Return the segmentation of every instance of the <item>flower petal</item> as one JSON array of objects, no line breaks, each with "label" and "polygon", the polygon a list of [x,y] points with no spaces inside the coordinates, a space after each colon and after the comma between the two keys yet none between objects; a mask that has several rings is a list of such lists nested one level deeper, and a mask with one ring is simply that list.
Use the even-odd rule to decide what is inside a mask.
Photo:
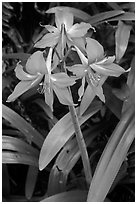
[{"label": "flower petal", "polygon": [[65,10],[58,10],[55,14],[55,19],[56,25],[59,29],[61,32],[61,25],[64,24],[65,26],[67,32],[72,26],[73,24],[73,18],[74,18],[72,13],[64,11]]},{"label": "flower petal", "polygon": [[81,78],[81,77],[85,76],[86,72],[86,66],[85,66],[81,64],[76,64],[76,65],[69,67],[67,67],[68,70],[72,72],[74,72],[72,73],[76,75],[76,76]]},{"label": "flower petal", "polygon": [[95,94],[96,95],[100,98],[101,101],[105,103],[105,95],[104,97],[102,86],[98,85],[97,87],[93,87],[93,91]]},{"label": "flower petal", "polygon": [[38,78],[32,81],[22,81],[17,84],[12,94],[8,97],[7,102],[10,102],[15,100],[24,93],[31,88],[32,88],[38,84],[39,84],[39,83],[41,80],[42,79],[41,76],[40,77],[36,77]]},{"label": "flower petal", "polygon": [[65,88],[69,86],[71,86],[75,84],[75,78],[70,77],[65,73],[54,73],[56,74],[52,74],[51,77],[52,83],[59,87],[60,88]]},{"label": "flower petal", "polygon": [[76,45],[75,48],[80,58],[83,65],[86,66],[88,65],[88,60],[80,50]]},{"label": "flower petal", "polygon": [[43,73],[47,73],[47,70],[45,60],[43,56],[43,52],[39,51],[35,52],[28,58],[26,65],[26,68],[27,72],[33,75],[40,73],[45,74]]},{"label": "flower petal", "polygon": [[87,32],[91,27],[92,29],[92,26],[90,24],[82,22],[83,23],[78,24],[78,23],[73,25],[67,33],[69,34],[71,38],[79,37],[83,37]]},{"label": "flower petal", "polygon": [[72,45],[74,45],[78,47],[84,54],[84,51],[86,55],[85,44],[86,42],[84,38],[74,38],[72,39],[73,43]]},{"label": "flower petal", "polygon": [[46,61],[46,65],[48,72],[48,74],[51,74],[51,60],[52,56],[53,48],[50,48],[49,51]]},{"label": "flower petal", "polygon": [[33,80],[38,77],[36,76],[38,75],[32,75],[28,73],[23,70],[23,66],[22,65],[18,63],[15,69],[15,73],[17,78],[20,80]]},{"label": "flower petal", "polygon": [[95,94],[91,86],[89,85],[88,85],[83,96],[80,106],[80,115],[82,115],[86,110],[89,106],[95,97]]},{"label": "flower petal", "polygon": [[111,57],[106,57],[102,60],[96,63],[97,64],[108,65],[114,62],[115,58],[115,56],[109,56]]},{"label": "flower petal", "polygon": [[56,49],[56,52],[54,52],[53,57],[52,70],[54,70],[60,62],[61,56],[61,45],[59,42],[58,44],[55,49]]},{"label": "flower petal", "polygon": [[54,33],[59,34],[60,33],[59,29],[54,26],[50,25],[46,25],[44,26],[50,33]]},{"label": "flower petal", "polygon": [[95,40],[90,38],[86,38],[87,45],[86,47],[88,58],[88,60],[89,64],[90,64],[103,58],[104,56],[104,51],[103,47],[99,42]]},{"label": "flower petal", "polygon": [[78,101],[80,101],[82,96],[83,96],[84,92],[85,84],[85,77],[83,77],[82,80],[82,84],[78,90],[78,93],[79,97]]},{"label": "flower petal", "polygon": [[55,46],[58,42],[59,38],[59,34],[57,33],[48,33],[43,37],[42,38],[42,39],[35,44],[34,47],[41,48],[51,47]]},{"label": "flower petal", "polygon": [[50,92],[45,91],[44,93],[45,97],[45,101],[46,103],[50,108],[53,113],[53,91],[51,88]]},{"label": "flower petal", "polygon": [[53,88],[54,92],[56,93],[57,97],[59,100],[61,104],[68,105],[74,105],[70,94],[68,90],[68,88],[60,88],[54,85]]},{"label": "flower petal", "polygon": [[90,65],[94,71],[95,71],[100,74],[108,76],[112,76],[117,77],[121,75],[121,74],[125,72],[125,70],[120,66],[114,63],[110,63],[112,64],[106,65],[94,64]]}]

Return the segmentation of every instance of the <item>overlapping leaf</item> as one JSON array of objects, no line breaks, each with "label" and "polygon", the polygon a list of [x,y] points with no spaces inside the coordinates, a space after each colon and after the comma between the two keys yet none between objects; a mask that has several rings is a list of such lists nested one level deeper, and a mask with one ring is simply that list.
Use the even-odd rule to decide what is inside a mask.
[{"label": "overlapping leaf", "polygon": [[130,35],[130,32],[132,27],[131,25],[127,25],[121,21],[119,21],[117,30],[116,31],[115,37],[116,45],[116,60],[118,63],[123,56],[127,48],[128,43]]},{"label": "overlapping leaf", "polygon": [[12,125],[14,127],[21,131],[26,137],[26,139],[30,142],[32,142],[33,141],[40,149],[43,143],[43,139],[44,140],[42,135],[36,130],[27,122],[19,115],[16,112],[4,105],[2,105],[2,114],[3,118],[9,121]]},{"label": "overlapping leaf", "polygon": [[115,178],[119,170],[121,165],[125,158],[129,148],[133,141],[135,132],[134,131],[134,110],[130,107],[123,115],[120,121],[112,135],[108,143],[103,152],[99,162],[96,169],[95,173],[91,182],[87,200],[89,202],[103,202]]},{"label": "overlapping leaf", "polygon": [[[47,136],[45,140],[41,149],[39,161],[39,167],[41,170],[46,167],[49,163],[54,157],[58,152],[70,138],[74,133],[74,127],[72,122],[70,112],[63,117],[63,118],[59,120],[56,124],[51,130]],[[91,106],[83,116],[79,117],[79,123],[80,125],[84,123],[87,119],[96,113],[101,107],[101,103],[99,102],[95,103],[94,102]]]}]

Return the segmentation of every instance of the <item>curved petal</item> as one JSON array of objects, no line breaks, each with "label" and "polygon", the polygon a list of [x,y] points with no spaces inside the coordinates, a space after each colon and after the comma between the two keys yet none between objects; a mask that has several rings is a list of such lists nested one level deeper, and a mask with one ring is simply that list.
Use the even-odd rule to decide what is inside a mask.
[{"label": "curved petal", "polygon": [[61,25],[64,24],[67,32],[72,26],[73,24],[73,14],[69,12],[67,12],[63,10],[58,10],[55,14],[55,19],[56,25],[59,29],[61,32]]},{"label": "curved petal", "polygon": [[68,90],[68,88],[58,88],[58,87],[54,85],[53,88],[54,92],[56,93],[57,97],[59,100],[61,104],[68,105],[74,105],[70,94]]},{"label": "curved petal", "polygon": [[84,93],[80,106],[80,115],[82,115],[86,110],[89,106],[95,97],[95,94],[91,86],[89,85],[88,85]]},{"label": "curved petal", "polygon": [[38,84],[39,84],[40,80],[41,82],[42,76],[41,76],[36,79],[32,81],[22,81],[17,84],[12,94],[8,97],[7,102],[10,102],[15,100],[20,96],[31,88],[32,88]]},{"label": "curved petal", "polygon": [[78,90],[78,93],[79,97],[78,101],[80,101],[82,96],[83,96],[84,92],[85,84],[85,77],[83,77],[82,80],[82,84]]},{"label": "curved petal", "polygon": [[101,101],[105,103],[105,95],[104,97],[102,86],[98,85],[97,87],[93,87],[93,90],[96,96],[97,95],[100,99]]},{"label": "curved petal", "polygon": [[28,73],[23,70],[23,66],[22,65],[18,63],[15,69],[15,73],[17,78],[20,80],[33,80],[37,78],[37,75],[32,75]]},{"label": "curved petal", "polygon": [[87,45],[86,48],[87,53],[88,57],[88,60],[89,64],[90,64],[99,60],[103,58],[104,56],[104,51],[103,47],[99,42],[95,40],[90,38],[86,38]]},{"label": "curved petal", "polygon": [[82,22],[83,23],[78,24],[78,23],[73,25],[67,33],[69,34],[71,38],[79,37],[83,37],[87,32],[91,27],[92,29],[92,26],[90,24]]},{"label": "curved petal", "polygon": [[48,33],[43,37],[42,38],[42,39],[35,44],[34,47],[41,48],[51,47],[55,46],[58,42],[59,40],[59,36],[61,36],[57,33]]},{"label": "curved petal", "polygon": [[83,65],[86,66],[88,65],[88,60],[85,56],[76,45],[75,48],[80,58]]},{"label": "curved petal", "polygon": [[69,67],[67,67],[68,70],[72,72],[74,73],[72,74],[74,74],[78,77],[80,78],[85,76],[86,72],[86,66],[85,66],[81,64],[76,64],[76,65]]},{"label": "curved petal", "polygon": [[60,33],[59,29],[54,26],[50,25],[46,25],[44,26],[50,33],[54,33],[59,34]]},{"label": "curved petal", "polygon": [[65,88],[69,86],[71,86],[75,84],[75,79],[71,77],[70,77],[65,73],[55,73],[57,74],[52,74],[51,77],[51,79],[53,83],[54,84],[60,88]]},{"label": "curved petal", "polygon": [[53,48],[50,48],[49,51],[46,61],[46,65],[48,72],[48,74],[51,74],[51,60],[52,56]]},{"label": "curved petal", "polygon": [[78,47],[82,52],[86,54],[85,46],[86,42],[84,38],[73,38],[72,41],[73,41],[72,45],[74,45]]},{"label": "curved petal", "polygon": [[45,74],[43,73],[47,73],[46,63],[44,58],[43,56],[43,52],[39,51],[35,52],[28,58],[26,65],[26,68],[27,72],[33,75],[40,73]]},{"label": "curved petal", "polygon": [[106,57],[102,60],[96,63],[97,64],[108,65],[114,62],[115,58],[115,56],[109,56],[111,57]]},{"label": "curved petal", "polygon": [[45,92],[47,91],[44,92],[45,100],[46,103],[50,108],[53,113],[53,91],[51,88],[50,92]]},{"label": "curved petal", "polygon": [[90,65],[94,71],[95,71],[100,74],[107,76],[113,76],[117,77],[121,75],[121,74],[125,72],[125,70],[120,66],[114,63],[112,63],[108,65],[102,65],[94,64]]}]

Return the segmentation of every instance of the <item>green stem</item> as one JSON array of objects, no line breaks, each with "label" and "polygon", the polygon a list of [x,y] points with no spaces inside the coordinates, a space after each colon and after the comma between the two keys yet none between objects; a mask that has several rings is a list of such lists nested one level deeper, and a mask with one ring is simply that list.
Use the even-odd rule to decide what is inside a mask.
[{"label": "green stem", "polygon": [[75,131],[76,137],[80,152],[81,152],[81,155],[84,169],[86,181],[88,186],[89,186],[92,178],[90,164],[88,155],[85,142],[81,130],[79,123],[78,118],[76,111],[77,110],[73,107],[75,106],[69,106],[69,108],[71,116]]}]

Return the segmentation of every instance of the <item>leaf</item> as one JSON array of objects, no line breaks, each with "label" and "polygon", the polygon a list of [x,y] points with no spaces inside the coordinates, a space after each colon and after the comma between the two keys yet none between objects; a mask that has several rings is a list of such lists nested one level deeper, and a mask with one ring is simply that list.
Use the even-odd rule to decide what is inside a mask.
[{"label": "leaf", "polygon": [[135,13],[131,12],[126,12],[121,15],[108,19],[107,21],[117,21],[121,20],[126,21],[135,21]]},{"label": "leaf", "polygon": [[78,18],[84,20],[82,21],[86,21],[91,18],[91,16],[85,12],[75,8],[71,7],[57,6],[58,7],[54,7],[47,10],[46,13],[55,13],[59,10],[60,12],[60,10],[64,10],[64,11],[72,13],[74,16]]},{"label": "leaf", "polygon": [[12,54],[7,53],[9,54],[4,54],[2,57],[3,60],[8,59],[18,59],[23,61],[27,61],[27,60],[31,55],[32,54],[24,53],[10,53]]},{"label": "leaf", "polygon": [[[58,152],[70,138],[71,138],[75,131],[74,132],[74,127],[72,122],[70,113],[68,113],[56,123],[56,124],[51,130],[47,136],[45,140],[41,149],[39,161],[39,166],[40,170],[41,170],[46,167],[49,163],[55,156]],[[84,116],[79,117],[79,122],[81,126],[86,120],[97,112],[101,107],[100,101],[99,103],[92,104],[92,105],[85,114]]]},{"label": "leaf", "polygon": [[37,167],[33,166],[29,166],[28,173],[27,171],[27,176],[25,186],[25,195],[28,200],[30,200],[33,194],[35,187],[37,179],[38,173],[39,171]]},{"label": "leaf", "polygon": [[122,8],[117,4],[119,3],[113,2],[107,2],[108,5],[115,10],[121,10]]},{"label": "leaf", "polygon": [[125,99],[122,110],[123,114],[125,110],[126,111],[128,108],[132,107],[135,111],[135,57],[133,57],[131,64],[131,69],[128,75],[127,81],[127,85],[129,88],[129,97],[128,97],[126,101]]},{"label": "leaf", "polygon": [[114,88],[116,89],[112,89],[112,93],[118,98],[123,101],[127,100],[128,99],[130,94],[130,90],[127,84],[123,84],[121,88],[119,89]]},{"label": "leaf", "polygon": [[129,148],[132,143],[134,139],[134,113],[132,109],[131,109],[124,113],[123,115],[115,130],[112,134],[110,139],[102,154],[98,164],[92,180],[91,183],[88,195],[87,202],[103,202],[115,178],[119,170],[122,163],[125,158]]},{"label": "leaf", "polygon": [[55,163],[50,172],[48,184],[48,188],[47,192],[48,196],[50,196],[66,191],[66,185],[67,177],[67,173],[66,173],[59,169],[57,165]]},{"label": "leaf", "polygon": [[19,115],[14,111],[8,107],[4,105],[2,105],[2,114],[3,118],[9,121],[12,125],[14,127],[22,132],[26,137],[27,141],[31,142],[32,140],[40,149],[43,143],[43,139],[44,140],[42,135],[36,130],[27,122]]},{"label": "leaf", "polygon": [[14,153],[10,151],[3,151],[2,154],[2,163],[6,164],[5,163],[9,164],[7,163],[12,164],[23,164],[30,165],[38,167],[38,159],[36,157],[21,153]]},{"label": "leaf", "polygon": [[112,89],[106,82],[103,86],[104,93],[106,100],[105,105],[106,103],[106,105],[114,114],[117,118],[120,118],[121,114],[122,106],[122,101],[117,98],[112,92]]},{"label": "leaf", "polygon": [[107,20],[113,17],[118,16],[125,13],[125,12],[121,10],[116,10],[118,11],[109,11],[100,13],[93,16],[89,19],[88,18],[88,22],[92,25],[96,24],[103,21],[109,21]]},{"label": "leaf", "polygon": [[[70,172],[77,162],[80,157],[81,154],[77,144],[77,142],[76,138],[75,138],[68,140],[59,154],[53,167],[50,173],[48,185],[48,195],[53,195],[65,191],[67,182],[68,176]],[[88,145],[93,143],[92,142],[100,131],[102,131],[104,127],[103,123],[102,125],[96,125],[88,129],[83,132],[83,136],[87,147]]]},{"label": "leaf", "polygon": [[15,151],[20,153],[24,153],[29,155],[34,156],[38,158],[39,152],[36,148],[33,147],[29,144],[18,138],[7,136],[3,135],[2,138],[2,149],[4,150],[8,150]]},{"label": "leaf", "polygon": [[62,192],[64,193],[57,194],[50,197],[46,198],[40,202],[85,202],[86,200],[87,193],[86,191],[74,190],[75,191]]},{"label": "leaf", "polygon": [[116,49],[115,47],[116,51],[115,50],[116,54],[116,58],[117,64],[120,60],[124,55],[127,48],[130,35],[130,33],[132,26],[130,25],[126,25],[124,22],[120,21],[119,21],[117,30],[116,31],[115,35]]}]

